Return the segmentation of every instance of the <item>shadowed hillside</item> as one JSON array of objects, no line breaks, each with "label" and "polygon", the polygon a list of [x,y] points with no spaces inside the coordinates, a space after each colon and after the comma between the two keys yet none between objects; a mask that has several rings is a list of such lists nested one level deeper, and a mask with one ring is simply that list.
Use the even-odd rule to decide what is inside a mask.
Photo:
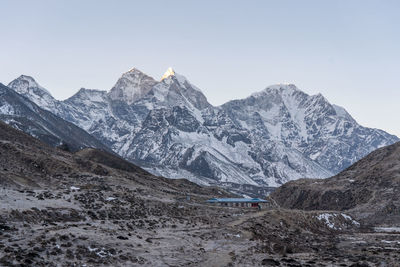
[{"label": "shadowed hillside", "polygon": [[341,211],[348,210],[358,218],[369,224],[384,223],[400,223],[400,142],[380,149],[373,152],[334,177],[326,179],[302,179],[290,182],[277,189],[271,196],[281,205],[287,208],[292,208],[310,210],[337,210]]}]

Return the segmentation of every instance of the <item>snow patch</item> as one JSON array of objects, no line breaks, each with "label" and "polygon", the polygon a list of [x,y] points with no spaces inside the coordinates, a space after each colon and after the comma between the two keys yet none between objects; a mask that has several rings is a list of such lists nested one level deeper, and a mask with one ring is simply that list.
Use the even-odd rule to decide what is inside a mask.
[{"label": "snow patch", "polygon": [[334,221],[333,221],[337,214],[323,213],[324,214],[319,214],[317,217],[318,220],[321,221],[325,222],[325,223],[329,228],[334,229],[338,229],[335,225]]},{"label": "snow patch", "polygon": [[360,223],[355,220],[350,216],[343,213],[341,213],[341,216],[345,218],[347,220],[351,222],[351,224],[358,226],[360,226]]},{"label": "snow patch", "polygon": [[375,232],[382,232],[386,233],[390,232],[394,232],[398,233],[399,232],[400,234],[400,227],[376,227],[374,228]]}]

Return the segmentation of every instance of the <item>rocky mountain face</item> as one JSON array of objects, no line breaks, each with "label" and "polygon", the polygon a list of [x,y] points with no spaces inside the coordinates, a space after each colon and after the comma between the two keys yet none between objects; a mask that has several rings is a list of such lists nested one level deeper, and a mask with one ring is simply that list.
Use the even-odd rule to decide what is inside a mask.
[{"label": "rocky mountain face", "polygon": [[376,150],[337,175],[327,179],[301,179],[296,181],[292,181],[278,188],[271,196],[281,205],[288,208],[292,208],[310,210],[335,210],[348,212],[361,221],[376,225],[379,224],[391,225],[396,224],[400,221],[400,142],[392,145]]},{"label": "rocky mountain face", "polygon": [[[243,100],[236,100],[226,103],[222,107],[235,122],[248,129],[256,136],[265,136],[270,142],[276,142],[301,153],[307,158],[316,162],[325,169],[333,173],[337,173],[375,149],[395,142],[398,138],[389,135],[383,131],[360,126],[343,108],[331,104],[320,94],[311,96],[301,91],[294,84],[272,86]],[[260,147],[261,151],[268,151],[268,148]],[[294,165],[297,162],[289,159]]]},{"label": "rocky mountain face", "polygon": [[[48,111],[41,108],[27,98],[17,93],[13,90],[0,83],[0,119],[8,124],[29,134],[53,146],[58,146],[62,145],[72,151],[76,151],[85,147],[93,147],[106,150],[110,150],[105,145],[83,130],[72,123],[68,122]],[[54,100],[49,94],[34,83],[33,79],[22,75],[19,80],[13,83],[14,86],[20,86],[15,90],[28,96],[32,95],[32,99],[48,108],[48,104],[52,105],[57,103],[49,100]],[[20,79],[27,79],[26,83]]]},{"label": "rocky mountain face", "polygon": [[[136,69],[132,69],[123,75],[109,92],[96,90],[82,89],[72,97],[64,101],[58,101],[44,93],[38,84],[35,89],[23,90],[24,79],[32,80],[23,75],[8,85],[44,108],[84,129],[121,156],[140,165],[153,173],[172,178],[184,177],[200,184],[247,184],[253,186],[276,187],[290,180],[306,177],[319,178],[328,177],[340,171],[377,148],[394,143],[399,139],[380,130],[362,127],[342,108],[331,104],[321,95],[310,96],[291,85],[274,85],[245,99],[231,101],[219,107],[212,106],[201,91],[184,77],[169,69],[159,82]],[[40,94],[46,95],[46,101],[40,101]]]}]

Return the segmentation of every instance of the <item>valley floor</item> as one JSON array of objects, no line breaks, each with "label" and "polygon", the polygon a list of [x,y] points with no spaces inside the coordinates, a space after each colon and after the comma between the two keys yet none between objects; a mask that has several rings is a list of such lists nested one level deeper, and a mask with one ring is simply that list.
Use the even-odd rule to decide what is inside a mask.
[{"label": "valley floor", "polygon": [[362,229],[338,214],[335,221],[322,220],[318,213],[273,209],[259,211],[246,209],[213,207],[205,205],[203,201],[195,197],[190,201],[181,201],[168,194],[153,197],[140,189],[116,184],[104,187],[86,188],[79,185],[51,191],[41,190],[24,190],[0,189],[0,266],[130,266],[134,265],[155,266],[349,266],[399,266],[400,258],[400,232],[377,232],[370,229]]}]

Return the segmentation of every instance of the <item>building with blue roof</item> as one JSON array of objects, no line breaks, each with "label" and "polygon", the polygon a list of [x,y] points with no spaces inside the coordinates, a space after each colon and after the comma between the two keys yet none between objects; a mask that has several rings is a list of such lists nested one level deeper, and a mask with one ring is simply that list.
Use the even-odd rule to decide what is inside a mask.
[{"label": "building with blue roof", "polygon": [[263,204],[268,203],[268,201],[266,200],[261,199],[257,198],[213,198],[208,200],[205,202],[212,204],[219,204],[220,206],[239,207],[252,207],[261,208]]}]

